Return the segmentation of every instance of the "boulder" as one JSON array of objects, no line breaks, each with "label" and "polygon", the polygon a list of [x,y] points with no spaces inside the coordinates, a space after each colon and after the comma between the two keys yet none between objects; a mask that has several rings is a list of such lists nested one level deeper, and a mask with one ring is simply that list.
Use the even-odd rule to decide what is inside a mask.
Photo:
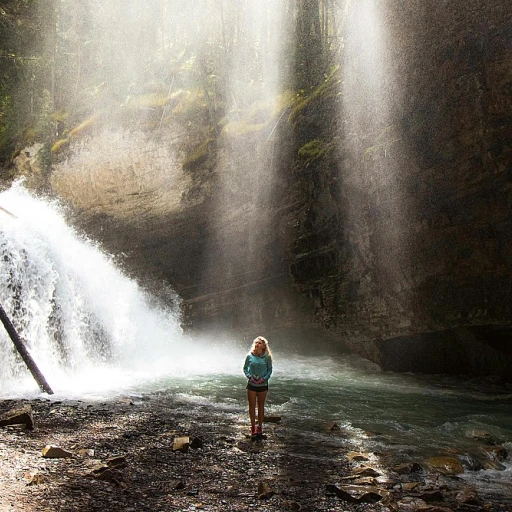
[{"label": "boulder", "polygon": [[53,445],[46,445],[43,449],[42,453],[43,457],[48,458],[69,458],[74,457],[72,453],[57,446]]},{"label": "boulder", "polygon": [[463,472],[463,468],[462,464],[458,459],[454,457],[442,456],[432,457],[426,460],[427,464],[431,469],[447,475],[455,475],[459,474]]},{"label": "boulder", "polygon": [[18,424],[25,425],[27,429],[33,430],[34,424],[32,413],[32,409],[30,405],[25,405],[13,409],[7,412],[1,416],[0,421],[0,426],[16,425]]}]

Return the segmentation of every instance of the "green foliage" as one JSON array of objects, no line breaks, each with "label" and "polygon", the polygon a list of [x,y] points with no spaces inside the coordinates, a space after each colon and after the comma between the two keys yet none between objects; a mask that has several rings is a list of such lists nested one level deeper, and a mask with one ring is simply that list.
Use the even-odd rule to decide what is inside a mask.
[{"label": "green foliage", "polygon": [[291,124],[295,123],[303,111],[319,100],[332,100],[337,98],[341,94],[340,89],[341,75],[339,66],[335,66],[320,84],[307,95],[297,94],[297,100],[296,105],[290,114],[288,119]]},{"label": "green foliage", "polygon": [[[75,137],[80,137],[94,127],[106,125],[150,129],[162,127],[171,119],[194,133],[192,140],[207,136],[212,138],[192,150],[185,166],[194,166],[207,154],[214,154],[215,141],[221,134],[235,136],[272,132],[284,112],[294,109],[290,117],[292,123],[318,98],[323,99],[334,93],[335,78],[332,73],[324,79],[336,17],[334,4],[312,0],[286,3],[286,17],[293,21],[291,28],[280,35],[287,53],[276,66],[282,76],[266,75],[268,63],[276,58],[272,24],[275,9],[265,2],[257,4],[262,24],[249,30],[244,21],[248,12],[246,3],[235,0],[183,2],[133,0],[129,2],[96,0],[0,0],[0,161],[5,161],[28,141],[40,141],[56,155]],[[265,99],[274,82],[282,83],[283,75],[289,76],[286,93],[282,91],[276,106]]]},{"label": "green foliage", "polygon": [[209,159],[212,155],[215,150],[215,142],[213,138],[208,138],[194,148],[187,156],[183,163],[183,169],[189,171],[193,170],[200,167],[204,166]]},{"label": "green foliage", "polygon": [[70,141],[70,140],[69,136],[68,138],[62,139],[55,141],[51,148],[52,153],[57,153],[63,148],[68,146]]},{"label": "green foliage", "polygon": [[306,143],[298,150],[298,154],[301,159],[306,163],[310,163],[315,160],[322,157],[325,153],[325,144],[321,139],[316,139]]}]

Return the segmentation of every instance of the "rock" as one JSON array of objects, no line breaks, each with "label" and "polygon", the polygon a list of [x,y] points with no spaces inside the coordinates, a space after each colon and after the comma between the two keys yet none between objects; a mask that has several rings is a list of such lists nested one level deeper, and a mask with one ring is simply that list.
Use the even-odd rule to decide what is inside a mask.
[{"label": "rock", "polygon": [[203,448],[203,443],[202,439],[198,438],[193,438],[190,443],[190,448],[195,449]]},{"label": "rock", "polygon": [[421,510],[422,511],[428,507],[427,503],[422,500],[418,498],[407,496],[402,499],[397,503],[398,511],[401,512],[415,512]]},{"label": "rock", "polygon": [[127,466],[127,461],[125,457],[123,456],[118,456],[108,459],[106,463],[108,467],[115,468],[122,468]]},{"label": "rock", "polygon": [[37,470],[31,470],[24,475],[24,479],[27,481],[27,485],[38,485],[44,482],[45,479],[44,476],[40,474]]},{"label": "rock", "polygon": [[302,507],[298,502],[294,501],[282,501],[281,506],[284,510],[288,510],[297,512],[301,510],[303,508]]},{"label": "rock", "polygon": [[425,491],[412,494],[411,495],[412,497],[416,497],[426,502],[427,503],[439,502],[444,500],[444,497],[442,493],[438,490],[428,490],[430,491]]},{"label": "rock", "polygon": [[426,462],[428,466],[432,469],[444,474],[449,475],[455,475],[459,474],[463,472],[463,467],[461,462],[457,458],[453,457],[441,456],[428,458]]},{"label": "rock", "polygon": [[94,457],[95,452],[94,451],[93,449],[79,449],[77,452],[78,455],[85,457]]},{"label": "rock", "polygon": [[92,476],[96,477],[110,467],[105,464],[101,463],[96,465],[91,469],[91,470],[89,474]]},{"label": "rock", "polygon": [[477,493],[474,489],[470,488],[466,488],[456,494],[455,498],[459,505],[481,505],[482,502]]},{"label": "rock", "polygon": [[48,458],[69,458],[74,457],[72,453],[57,446],[53,445],[46,445],[43,449],[42,453],[43,457]]},{"label": "rock", "polygon": [[263,500],[265,500],[271,498],[276,493],[270,488],[269,484],[261,480],[258,484],[258,499]]},{"label": "rock", "polygon": [[373,468],[366,466],[362,466],[364,467],[357,468],[353,470],[353,475],[357,476],[358,477],[376,477],[380,476],[380,473]]},{"label": "rock", "polygon": [[365,486],[347,485],[341,485],[328,484],[326,487],[326,491],[335,495],[345,501],[355,503],[375,503],[380,501],[385,497],[389,496],[389,492],[375,487],[371,488]]},{"label": "rock", "polygon": [[392,468],[393,471],[399,474],[409,474],[418,473],[423,471],[423,469],[420,464],[419,464],[415,462],[410,462],[412,463],[405,463],[397,465]]},{"label": "rock", "polygon": [[467,454],[462,454],[464,455],[460,456],[461,462],[465,470],[472,471],[478,471],[484,468],[483,464],[482,463],[471,456]]},{"label": "rock", "polygon": [[357,478],[351,482],[354,485],[368,485],[375,486],[377,482],[375,478],[371,477],[363,477],[361,478]]},{"label": "rock", "polygon": [[405,491],[411,491],[413,490],[420,485],[419,482],[405,482],[400,484],[401,489]]},{"label": "rock", "polygon": [[340,431],[341,429],[339,425],[335,422],[331,422],[330,424],[329,422],[327,429],[330,431]]},{"label": "rock", "polygon": [[466,438],[472,439],[483,442],[488,445],[496,445],[502,443],[492,435],[489,431],[477,429],[473,429],[466,432]]},{"label": "rock", "polygon": [[348,460],[351,461],[368,461],[369,459],[369,457],[365,454],[363,454],[359,452],[349,452],[347,455]]},{"label": "rock", "polygon": [[34,424],[32,413],[32,409],[30,405],[23,405],[25,406],[18,407],[11,410],[2,415],[0,419],[0,426],[16,425],[18,424],[25,425],[27,429],[33,430]]},{"label": "rock", "polygon": [[488,447],[485,451],[488,456],[492,459],[496,461],[502,462],[507,459],[508,455],[508,453],[504,446],[490,446],[492,447]]},{"label": "rock", "polygon": [[126,483],[124,481],[124,477],[122,473],[116,469],[111,468],[107,468],[101,471],[94,475],[98,480],[105,481],[112,483],[120,487],[126,487]]},{"label": "rock", "polygon": [[189,436],[182,436],[174,439],[172,449],[174,451],[178,451],[187,452],[189,448],[190,444],[190,440]]},{"label": "rock", "polygon": [[397,503],[397,507],[399,512],[453,512],[451,508],[435,505],[430,505],[421,499],[415,497],[407,496],[402,499]]}]

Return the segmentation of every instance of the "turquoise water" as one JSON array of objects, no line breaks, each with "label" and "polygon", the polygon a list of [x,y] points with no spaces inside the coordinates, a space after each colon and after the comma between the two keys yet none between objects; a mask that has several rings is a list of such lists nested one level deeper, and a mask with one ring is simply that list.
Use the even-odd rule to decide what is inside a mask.
[{"label": "turquoise water", "polygon": [[[283,427],[329,436],[328,425],[335,421],[341,428],[339,444],[374,455],[373,459],[385,466],[411,461],[423,464],[430,457],[445,455],[458,457],[466,469],[461,476],[475,486],[482,497],[512,499],[509,487],[512,470],[510,460],[498,464],[485,452],[483,443],[473,438],[475,432],[484,431],[501,442],[508,451],[512,453],[512,390],[483,380],[437,376],[423,376],[380,372],[375,366],[356,357],[343,355],[327,357],[275,354],[275,371],[271,379],[266,413],[281,416]],[[211,404],[225,413],[227,421],[243,422],[246,417],[245,379],[241,372],[242,357],[237,368],[233,366],[233,355],[226,359],[226,371],[183,376],[162,377],[151,382],[144,392],[164,391],[188,403],[190,408]],[[477,463],[486,468],[474,471]]]}]

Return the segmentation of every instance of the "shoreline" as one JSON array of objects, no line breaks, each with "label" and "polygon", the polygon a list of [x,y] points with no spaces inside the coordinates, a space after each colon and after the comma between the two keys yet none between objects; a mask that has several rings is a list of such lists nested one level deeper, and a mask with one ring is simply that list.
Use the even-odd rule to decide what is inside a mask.
[{"label": "shoreline", "polygon": [[[78,511],[101,510],[134,512],[167,510],[244,511],[300,510],[305,511],[400,511],[447,512],[451,510],[507,512],[507,504],[480,499],[473,488],[457,476],[405,466],[398,474],[395,468],[381,468],[372,463],[370,454],[352,452],[339,439],[349,435],[334,424],[320,440],[310,432],[300,432],[283,421],[265,424],[266,441],[254,442],[250,440],[248,419],[237,414],[229,415],[211,405],[191,405],[169,396],[156,393],[139,398],[124,397],[98,403],[75,400],[52,401],[48,399],[0,400],[0,415],[20,405],[31,406],[35,429],[30,430],[21,425],[0,427],[0,511]],[[54,445],[70,453],[68,457],[46,458],[41,454],[46,445]],[[177,439],[187,438],[188,444],[177,450]]]}]

